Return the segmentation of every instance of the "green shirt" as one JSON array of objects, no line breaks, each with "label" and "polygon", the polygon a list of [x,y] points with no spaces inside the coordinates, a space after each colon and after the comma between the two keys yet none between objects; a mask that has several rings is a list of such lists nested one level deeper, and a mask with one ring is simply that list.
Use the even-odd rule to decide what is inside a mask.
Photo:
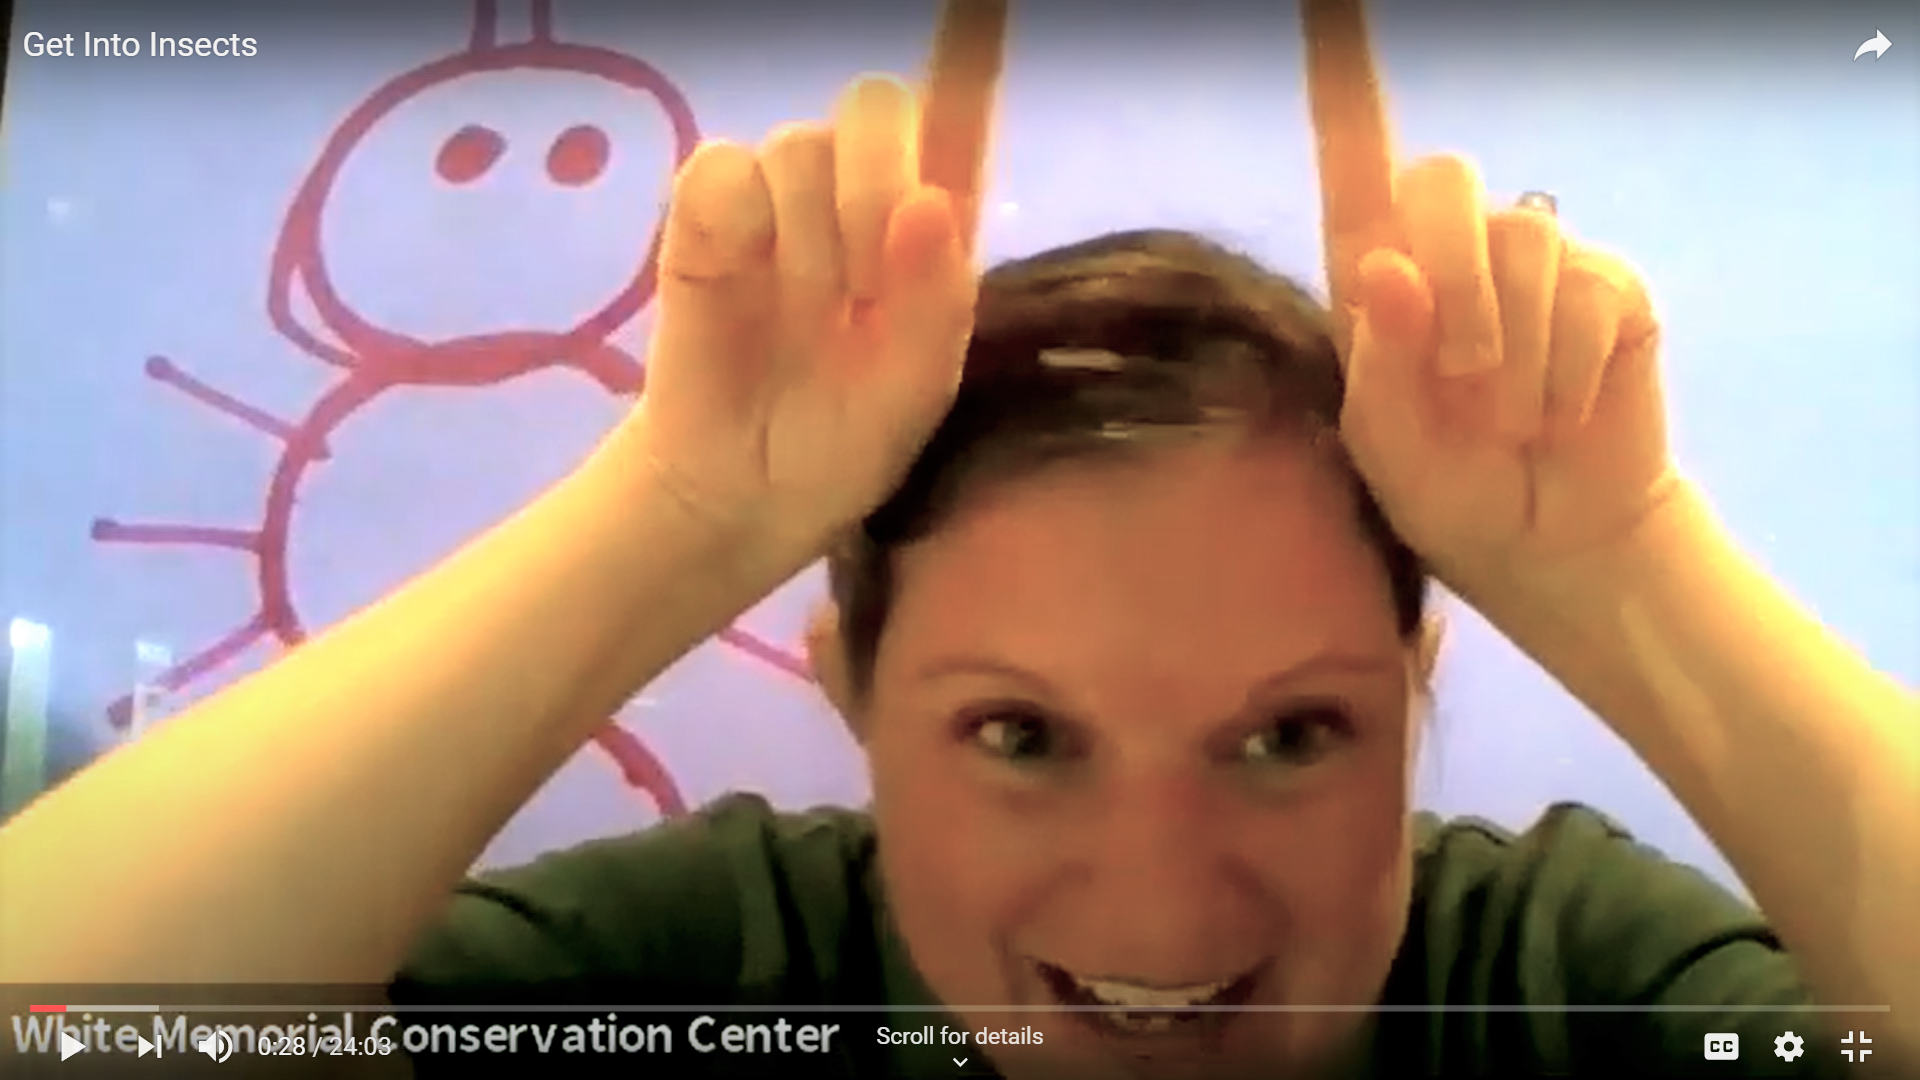
[{"label": "green shirt", "polygon": [[[654,1027],[651,1042],[607,1049],[604,1013],[404,1015],[407,1024],[439,1025],[440,1049],[483,1046],[488,1025],[525,1024],[551,1032],[548,1054],[577,1048],[631,1076],[992,1076],[978,1047],[879,1045],[878,1028],[914,1032],[958,1023],[940,1012],[891,929],[876,867],[874,831],[868,816],[848,809],[779,814],[756,796],[731,796],[696,814],[634,835],[587,844],[465,885],[390,991],[399,1005],[703,1006],[705,1011],[623,1013],[618,1023]],[[1824,1076],[1846,1064],[1835,1038],[1821,1034],[1794,965],[1756,912],[1691,868],[1667,861],[1591,809],[1560,804],[1520,836],[1479,821],[1420,818],[1414,895],[1408,929],[1355,1071],[1377,1076]],[[789,1054],[705,1052],[728,1023],[771,1025],[783,1019],[791,1025]],[[1738,1061],[1704,1059],[1708,1033],[1738,1034]],[[1804,1056],[1790,1063],[1775,1057],[1775,1039],[1790,1030],[1804,1040]],[[839,1024],[825,1045],[799,1050],[800,1026]],[[423,1075],[446,1063],[468,1072],[479,1059],[416,1054]],[[830,1012],[834,1006],[884,1006],[898,1012]],[[523,1054],[537,1052],[524,1032],[513,1045]]]}]

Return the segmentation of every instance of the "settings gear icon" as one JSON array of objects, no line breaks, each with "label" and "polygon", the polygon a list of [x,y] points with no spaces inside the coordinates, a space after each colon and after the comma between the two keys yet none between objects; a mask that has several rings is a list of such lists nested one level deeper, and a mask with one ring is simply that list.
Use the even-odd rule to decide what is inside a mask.
[{"label": "settings gear icon", "polygon": [[1790,1062],[1794,1061],[1804,1053],[1804,1040],[1794,1032],[1788,1031],[1774,1039],[1775,1054],[1778,1058]]}]

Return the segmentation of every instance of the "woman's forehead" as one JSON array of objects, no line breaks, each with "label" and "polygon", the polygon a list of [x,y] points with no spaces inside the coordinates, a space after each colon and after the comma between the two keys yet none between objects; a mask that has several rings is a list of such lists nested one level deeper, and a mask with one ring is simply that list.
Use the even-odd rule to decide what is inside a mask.
[{"label": "woman's forehead", "polygon": [[1171,449],[1121,460],[1068,463],[999,484],[971,499],[931,536],[899,553],[888,638],[906,647],[941,648],[984,635],[1023,638],[1078,634],[1117,641],[1154,632],[1153,623],[1188,634],[1330,635],[1356,645],[1393,633],[1392,605],[1379,558],[1369,549],[1347,481],[1337,469],[1300,444],[1265,441],[1259,444],[1222,442]]}]

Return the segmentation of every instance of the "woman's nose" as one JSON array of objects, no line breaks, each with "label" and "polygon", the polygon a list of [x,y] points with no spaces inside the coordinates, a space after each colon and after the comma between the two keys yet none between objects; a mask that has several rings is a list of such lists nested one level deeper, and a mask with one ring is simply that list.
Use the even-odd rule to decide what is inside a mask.
[{"label": "woman's nose", "polygon": [[1078,906],[1105,925],[1103,936],[1118,935],[1127,942],[1128,955],[1138,955],[1144,972],[1167,966],[1171,975],[1197,958],[1235,954],[1246,927],[1261,906],[1257,878],[1236,852],[1232,804],[1217,782],[1209,785],[1203,775],[1169,772],[1142,772],[1114,780],[1085,842]]}]

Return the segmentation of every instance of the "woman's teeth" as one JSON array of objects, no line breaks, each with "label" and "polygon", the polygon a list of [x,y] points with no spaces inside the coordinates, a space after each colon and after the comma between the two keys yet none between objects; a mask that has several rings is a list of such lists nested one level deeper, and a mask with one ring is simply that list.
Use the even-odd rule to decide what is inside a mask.
[{"label": "woman's teeth", "polygon": [[1238,980],[1230,980],[1178,988],[1159,989],[1121,981],[1085,979],[1070,975],[1073,986],[1095,1005],[1114,1006],[1089,1018],[1119,1033],[1130,1036],[1147,1036],[1167,1034],[1203,1019],[1205,1015],[1183,1010],[1212,1004]]},{"label": "woman's teeth", "polygon": [[1157,1012],[1149,1013],[1107,1012],[1098,1014],[1100,1022],[1122,1034],[1130,1036],[1148,1036],[1168,1034],[1174,1030],[1176,1024],[1185,1022],[1180,1016],[1171,1013]]},{"label": "woman's teeth", "polygon": [[1180,988],[1158,989],[1125,982],[1083,979],[1073,975],[1073,981],[1078,987],[1101,1003],[1140,1009],[1176,1009],[1209,1003],[1236,981],[1231,979],[1212,983]]}]

